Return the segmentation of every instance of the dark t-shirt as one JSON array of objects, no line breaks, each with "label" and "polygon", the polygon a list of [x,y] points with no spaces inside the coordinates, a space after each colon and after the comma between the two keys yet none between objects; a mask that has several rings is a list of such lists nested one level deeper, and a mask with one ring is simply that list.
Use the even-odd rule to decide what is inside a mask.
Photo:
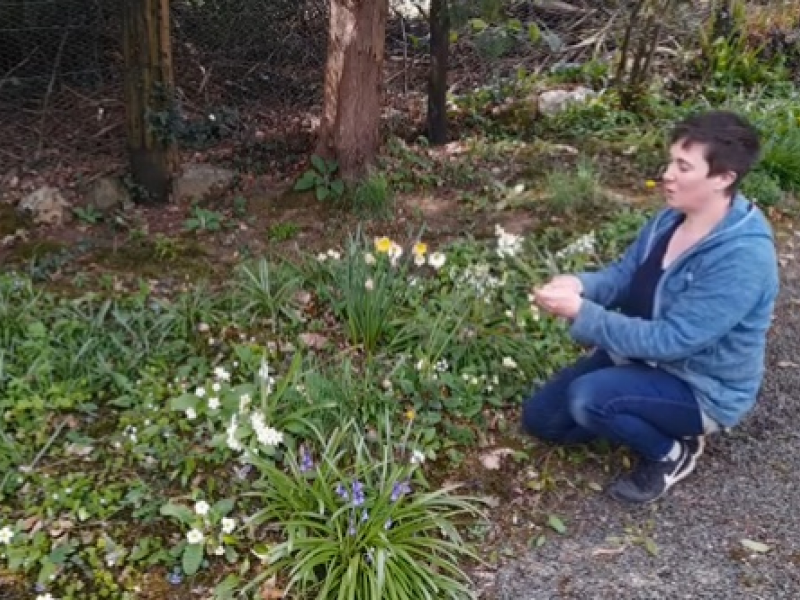
[{"label": "dark t-shirt", "polygon": [[649,320],[651,319],[655,293],[656,288],[664,271],[662,267],[663,259],[672,236],[683,219],[679,219],[677,223],[662,235],[656,242],[645,260],[633,274],[627,297],[621,304],[619,308],[622,313],[631,317],[638,317]]}]

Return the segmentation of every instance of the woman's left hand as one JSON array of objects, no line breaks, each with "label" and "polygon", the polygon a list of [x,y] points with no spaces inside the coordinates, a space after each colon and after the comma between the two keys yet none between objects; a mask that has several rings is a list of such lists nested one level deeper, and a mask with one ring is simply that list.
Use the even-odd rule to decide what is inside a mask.
[{"label": "woman's left hand", "polygon": [[580,309],[582,301],[581,295],[574,290],[568,288],[563,286],[547,286],[547,285],[534,291],[534,296],[536,304],[545,311],[554,315],[569,319],[574,319],[577,315]]}]

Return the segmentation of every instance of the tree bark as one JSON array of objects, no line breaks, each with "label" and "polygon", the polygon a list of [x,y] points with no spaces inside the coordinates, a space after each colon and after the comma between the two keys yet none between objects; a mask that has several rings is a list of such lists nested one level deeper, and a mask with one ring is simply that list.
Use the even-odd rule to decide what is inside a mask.
[{"label": "tree bark", "polygon": [[450,20],[448,0],[431,0],[429,17],[430,25],[430,47],[431,61],[428,86],[428,102],[427,125],[429,141],[434,145],[445,144],[448,140],[446,102],[448,66],[449,58],[450,28]]},{"label": "tree bark", "polygon": [[346,181],[358,180],[375,161],[380,145],[380,130],[386,21],[388,12],[388,0],[332,0],[327,62],[326,66],[324,106],[317,155],[336,159],[339,166],[339,176]]},{"label": "tree bark", "polygon": [[[127,137],[131,173],[135,182],[142,187],[147,194],[147,199],[154,202],[166,202],[170,196],[172,175],[177,162],[177,151],[170,125],[174,86],[170,32],[169,0],[125,0],[123,12],[123,48],[125,59],[125,90]],[[156,124],[152,116],[163,116]]]}]

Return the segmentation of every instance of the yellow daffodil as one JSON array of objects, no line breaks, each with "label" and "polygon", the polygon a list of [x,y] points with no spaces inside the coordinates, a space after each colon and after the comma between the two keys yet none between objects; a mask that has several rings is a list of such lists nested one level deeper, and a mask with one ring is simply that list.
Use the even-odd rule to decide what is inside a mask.
[{"label": "yellow daffodil", "polygon": [[652,180],[647,180],[645,183],[646,188],[650,189],[654,189],[657,185],[656,181]]},{"label": "yellow daffodil", "polygon": [[427,244],[423,242],[419,242],[414,245],[412,252],[416,256],[425,256],[428,250]]},{"label": "yellow daffodil", "polygon": [[375,239],[374,244],[376,252],[383,254],[387,254],[392,249],[393,243],[389,238],[384,236],[385,237],[377,238]]}]

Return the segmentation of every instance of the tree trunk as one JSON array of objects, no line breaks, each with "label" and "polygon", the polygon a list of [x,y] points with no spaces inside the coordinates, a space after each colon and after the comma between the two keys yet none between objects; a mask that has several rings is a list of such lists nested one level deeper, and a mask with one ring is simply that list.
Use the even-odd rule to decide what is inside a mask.
[{"label": "tree trunk", "polygon": [[447,140],[447,122],[446,101],[449,52],[450,22],[448,0],[431,0],[429,17],[430,25],[430,47],[431,61],[428,86],[428,104],[427,125],[429,141],[435,145],[445,144]]},{"label": "tree trunk", "polygon": [[388,0],[331,0],[329,43],[325,79],[324,107],[317,154],[329,158],[335,158],[339,166],[339,176],[346,181],[358,180],[374,162],[380,146],[380,124],[382,100],[384,51]]},{"label": "tree trunk", "polygon": [[169,0],[124,0],[123,21],[123,47],[125,59],[125,92],[128,147],[131,172],[135,182],[142,187],[150,201],[166,202],[170,196],[172,173],[177,161],[177,151],[171,129],[172,96],[174,91],[170,30]]}]

